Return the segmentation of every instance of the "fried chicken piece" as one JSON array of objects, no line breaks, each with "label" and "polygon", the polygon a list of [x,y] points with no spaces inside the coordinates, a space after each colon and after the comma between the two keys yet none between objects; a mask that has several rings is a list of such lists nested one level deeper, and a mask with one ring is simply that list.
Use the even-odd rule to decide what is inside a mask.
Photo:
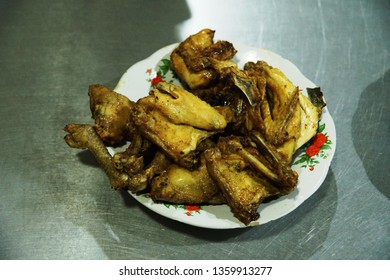
[{"label": "fried chicken piece", "polygon": [[155,89],[151,90],[148,96],[143,98],[139,99],[132,114],[132,120],[137,127],[141,135],[159,147],[175,162],[180,165],[189,169],[195,169],[198,163],[198,152],[197,148],[200,142],[221,131],[226,125],[226,121],[223,115],[208,104],[187,91],[174,85],[162,82],[156,85]]},{"label": "fried chicken piece", "polygon": [[299,95],[299,105],[301,112],[301,120],[299,136],[296,140],[295,146],[293,152],[297,151],[301,147],[309,141],[317,132],[318,127],[318,123],[322,113],[322,109],[321,109],[313,104],[310,99],[301,93]]},{"label": "fried chicken piece", "polygon": [[157,146],[176,163],[189,169],[195,169],[198,163],[198,153],[197,148],[200,142],[217,133],[217,131],[209,131],[198,129],[188,125],[180,124],[175,124],[170,121],[159,111],[152,107],[144,106],[142,101],[139,102],[132,113],[132,118],[135,124],[142,135]]},{"label": "fried chicken piece", "polygon": [[[241,127],[241,133],[245,134],[250,131],[255,130],[260,132],[271,145],[275,147],[281,155],[285,158],[287,162],[291,162],[292,157],[295,151],[299,148],[297,142],[304,128],[308,130],[306,123],[310,120],[305,118],[306,122],[302,123],[302,116],[303,112],[300,106],[300,101],[307,108],[309,104],[303,103],[305,98],[300,98],[301,94],[298,89],[279,69],[271,67],[265,61],[259,61],[256,63],[250,62],[246,63],[243,70],[239,70],[233,67],[223,69],[218,71],[224,71],[229,77],[233,83],[245,96],[248,103],[244,102],[241,105],[236,127]],[[312,116],[303,115],[313,120],[318,116]],[[311,112],[308,108],[305,112]]]},{"label": "fried chicken piece", "polygon": [[310,140],[317,132],[318,126],[318,122],[322,114],[322,108],[326,106],[322,91],[318,87],[316,88],[307,88],[308,98],[300,92],[299,99],[299,103],[301,110],[301,122],[300,135],[296,143],[295,150],[297,150]]},{"label": "fried chicken piece", "polygon": [[133,103],[126,97],[120,94],[110,90],[106,86],[96,84],[90,86],[89,89],[88,94],[90,98],[90,108],[92,115],[92,117],[95,121],[95,125],[96,131],[100,138],[106,143],[111,146],[118,146],[122,145],[131,138],[133,127],[129,126],[129,118],[130,114],[133,109]]},{"label": "fried chicken piece", "polygon": [[[293,154],[316,134],[320,117],[322,113],[322,109],[326,104],[323,98],[322,92],[318,88],[312,89],[308,88],[309,97],[306,97],[279,69],[269,66],[265,61],[259,61],[256,63],[249,62],[244,67],[244,71],[249,72],[252,77],[261,76],[265,79],[265,89],[259,91],[260,95],[260,108],[249,108],[250,115],[258,125],[258,130],[264,135],[268,142],[275,146],[288,162],[291,162]],[[259,88],[259,79],[252,84],[258,85],[255,90]],[[249,85],[247,93],[253,91]],[[240,88],[245,91],[242,87]]]},{"label": "fried chicken piece", "polygon": [[114,154],[112,159],[115,165],[115,168],[120,171],[128,174],[133,175],[137,174],[143,171],[144,167],[150,163],[151,159],[156,155],[157,149],[152,143],[144,138],[139,134],[135,134],[132,140],[124,152],[117,152]]},{"label": "fried chicken piece", "polygon": [[112,158],[106,147],[94,128],[93,126],[85,124],[67,124],[64,129],[68,133],[64,138],[65,142],[72,148],[85,149],[89,149],[95,157],[109,178],[111,184],[113,188],[120,188],[129,177],[125,174],[121,174],[115,167],[112,163]]},{"label": "fried chicken piece", "polygon": [[151,184],[151,190],[150,194],[153,200],[158,201],[163,201],[173,203],[189,205],[195,205],[206,204],[213,205],[227,203],[222,193],[211,178],[208,172],[203,154],[200,157],[200,164],[198,168],[192,171],[175,164],[170,165],[168,168],[159,175],[154,178]]},{"label": "fried chicken piece", "polygon": [[263,72],[259,71],[261,69],[256,69],[256,72],[243,70],[240,70],[235,62],[230,60],[228,61],[222,61],[211,58],[209,58],[212,66],[218,73],[221,80],[226,79],[231,81],[230,85],[225,83],[225,87],[228,86],[232,87],[235,86],[243,92],[251,106],[255,106],[260,100],[261,96],[263,96],[265,92],[266,81]]},{"label": "fried chicken piece", "polygon": [[291,162],[292,157],[296,149],[296,140],[300,137],[301,119],[301,111],[299,105],[299,89],[277,68],[271,67],[265,61],[260,61],[256,64],[260,64],[265,73],[267,92],[267,98],[262,100],[261,107],[263,121],[264,119],[265,132],[264,134],[268,142],[275,146],[279,152],[285,157],[288,162]]},{"label": "fried chicken piece", "polygon": [[161,113],[171,122],[178,125],[182,124],[205,130],[223,130],[227,124],[225,118],[214,108],[191,93],[173,84],[163,82],[159,82],[156,86],[149,94],[149,96],[141,99],[138,103],[147,108],[153,108]]},{"label": "fried chicken piece", "polygon": [[182,81],[191,89],[204,88],[208,86],[214,82],[218,76],[215,70],[211,66],[208,58],[211,58],[219,60],[230,60],[235,55],[236,51],[234,47],[230,42],[224,41],[219,41],[215,43],[213,40],[215,31],[208,29],[203,29],[197,33],[188,37],[187,39],[180,43],[178,47],[171,52],[171,67]]},{"label": "fried chicken piece", "polygon": [[[244,152],[240,151],[239,153],[250,162],[253,168],[264,175],[272,184],[276,186],[282,195],[286,195],[290,193],[294,190],[298,183],[298,176],[297,172],[292,169],[289,163],[277,149],[267,142],[265,138],[257,131],[251,131],[249,134],[250,139],[256,144],[256,152],[251,153],[256,155],[253,158],[248,152]],[[265,168],[267,166],[268,170]]]},{"label": "fried chicken piece", "polygon": [[[295,189],[297,184],[298,174],[290,168],[288,164],[282,160],[276,151],[271,147],[266,144],[260,147],[242,137],[234,136],[228,137],[221,137],[215,148],[211,148],[205,151],[205,157],[208,171],[211,177],[217,184],[223,193],[234,215],[242,222],[246,225],[259,218],[259,214],[257,210],[261,202],[269,198],[275,198],[290,193]],[[263,149],[269,149],[264,153]]]},{"label": "fried chicken piece", "polygon": [[159,173],[167,167],[170,162],[163,153],[156,153],[151,163],[145,168],[140,168],[143,170],[137,170],[137,174],[129,174],[117,168],[111,156],[103,142],[98,135],[93,126],[84,124],[69,124],[63,129],[70,134],[67,134],[64,139],[66,143],[72,148],[87,149],[91,151],[105,172],[113,189],[118,189],[122,188],[127,189],[133,192],[138,192],[146,189],[150,180],[154,177],[155,174]]},{"label": "fried chicken piece", "polygon": [[256,153],[252,154],[255,151],[250,147],[243,147],[238,137],[231,137],[227,138],[221,138],[216,147],[205,151],[205,158],[208,171],[211,177],[219,187],[224,195],[231,210],[236,218],[247,225],[251,222],[259,219],[259,214],[257,210],[261,202],[268,198],[280,195],[280,190],[265,177],[254,168],[254,163],[259,162],[255,165],[260,165],[268,169],[256,156]]},{"label": "fried chicken piece", "polygon": [[262,138],[261,134],[255,131],[253,131],[247,135],[251,138],[236,136],[220,137],[217,146],[223,154],[229,154],[227,155],[235,154],[244,160],[252,169],[278,188],[282,193],[286,194],[291,192],[297,184],[298,174],[293,170],[276,149]]}]

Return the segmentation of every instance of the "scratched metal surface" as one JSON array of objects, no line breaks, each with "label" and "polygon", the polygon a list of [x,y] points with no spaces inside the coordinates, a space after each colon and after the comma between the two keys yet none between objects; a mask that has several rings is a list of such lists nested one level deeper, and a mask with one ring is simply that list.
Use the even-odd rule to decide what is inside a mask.
[{"label": "scratched metal surface", "polygon": [[[389,151],[390,127],[389,109],[390,67],[390,1],[164,1],[54,1],[50,0],[28,1],[1,1],[0,6],[0,159],[0,259],[390,259]],[[87,88],[89,84],[102,83],[112,87],[127,68],[161,47],[180,40],[203,27],[214,28],[220,38],[270,49],[294,62],[306,76],[323,89],[337,129],[337,150],[328,175],[320,189],[294,212],[278,220],[259,227],[224,231],[194,228],[159,216],[141,206],[125,193],[111,190],[106,177],[88,153],[70,149],[63,142],[63,125],[72,122],[91,122],[88,107]]]}]

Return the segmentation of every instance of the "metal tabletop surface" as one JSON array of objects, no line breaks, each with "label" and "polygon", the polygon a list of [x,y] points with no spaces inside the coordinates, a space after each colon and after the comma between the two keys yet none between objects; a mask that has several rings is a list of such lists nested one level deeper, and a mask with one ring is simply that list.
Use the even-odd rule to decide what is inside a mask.
[{"label": "metal tabletop surface", "polygon": [[[315,1],[204,1],[194,0],[180,1],[106,0],[94,1],[66,0],[8,1],[0,0],[0,239],[0,259],[390,259],[390,174],[389,170],[390,108],[389,90],[390,86],[390,1],[321,0]],[[289,60],[323,91],[337,130],[337,149],[325,181],[316,192],[293,212],[279,219],[260,226],[242,229],[214,230],[194,227],[165,218],[142,206],[126,192],[111,190],[106,176],[89,153],[69,148],[65,143],[63,127],[69,123],[92,123],[89,107],[88,86],[97,82],[113,88],[121,76],[129,67],[162,47],[181,40],[205,27],[216,30],[216,37],[274,51]]]}]

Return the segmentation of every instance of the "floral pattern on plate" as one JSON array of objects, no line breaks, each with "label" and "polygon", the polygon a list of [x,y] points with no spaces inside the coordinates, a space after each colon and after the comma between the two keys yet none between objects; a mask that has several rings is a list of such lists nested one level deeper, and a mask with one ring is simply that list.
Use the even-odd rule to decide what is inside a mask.
[{"label": "floral pattern on plate", "polygon": [[317,134],[307,143],[300,149],[304,150],[291,165],[297,165],[301,164],[300,167],[303,168],[309,168],[310,171],[313,171],[316,165],[320,163],[320,159],[325,159],[330,155],[328,150],[332,149],[332,144],[333,144],[328,135],[324,130],[327,124],[323,123],[318,126]]}]

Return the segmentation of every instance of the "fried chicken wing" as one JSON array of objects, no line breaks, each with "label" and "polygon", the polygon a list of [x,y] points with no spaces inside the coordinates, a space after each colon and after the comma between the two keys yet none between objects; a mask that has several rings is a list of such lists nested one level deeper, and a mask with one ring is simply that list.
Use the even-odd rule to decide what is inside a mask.
[{"label": "fried chicken wing", "polygon": [[267,189],[262,180],[250,169],[243,169],[244,163],[242,159],[234,155],[228,156],[223,155],[217,147],[213,149],[210,149],[205,152],[208,171],[210,175],[220,188],[226,199],[229,206],[235,217],[245,224],[248,224],[252,221],[259,219],[259,214],[257,210],[261,202],[267,197],[271,195],[270,192],[272,188]]},{"label": "fried chicken wing", "polygon": [[137,105],[132,113],[132,120],[137,127],[141,134],[163,150],[173,161],[182,166],[190,169],[194,169],[198,162],[198,153],[197,148],[199,143],[205,139],[221,131],[226,125],[226,121],[223,115],[217,110],[208,104],[187,91],[174,85],[163,82],[156,85],[156,88],[151,90],[148,96],[138,100]]},{"label": "fried chicken wing", "polygon": [[[296,188],[298,175],[290,169],[284,162],[280,161],[276,165],[260,154],[253,144],[242,138],[235,136],[229,137],[221,137],[216,147],[205,151],[205,155],[208,172],[219,187],[224,195],[234,215],[243,223],[247,224],[260,218],[257,210],[261,202],[270,197],[275,197],[289,193]],[[288,176],[289,180],[285,181]]]},{"label": "fried chicken wing", "polygon": [[178,125],[182,124],[191,126],[195,128],[206,130],[223,130],[227,124],[225,118],[214,108],[191,93],[175,85],[164,82],[159,82],[156,87],[149,92],[149,97],[141,99],[138,103],[145,107],[154,109],[160,112],[171,122]]},{"label": "fried chicken wing", "polygon": [[[198,160],[198,154],[197,147],[200,142],[218,132],[198,129],[188,125],[180,124],[175,124],[170,121],[159,111],[152,107],[144,106],[144,101],[140,100],[132,114],[132,118],[142,136],[146,138],[164,151],[173,161],[182,166],[191,169],[197,168]],[[145,97],[149,99],[154,97]]]}]

